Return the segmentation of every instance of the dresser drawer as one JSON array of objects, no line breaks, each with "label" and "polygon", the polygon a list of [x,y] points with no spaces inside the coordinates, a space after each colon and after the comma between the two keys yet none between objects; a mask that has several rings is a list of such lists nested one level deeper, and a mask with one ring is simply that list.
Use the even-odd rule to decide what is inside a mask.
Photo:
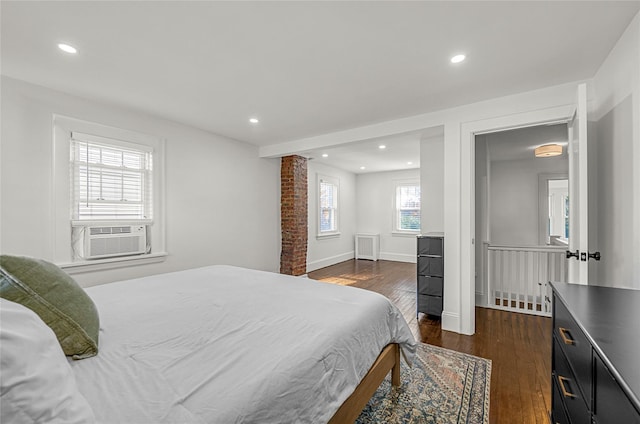
[{"label": "dresser drawer", "polygon": [[443,238],[435,237],[418,237],[417,246],[418,255],[422,255],[443,256]]},{"label": "dresser drawer", "polygon": [[598,355],[594,355],[595,367],[594,415],[595,419],[598,424],[640,424],[640,412],[636,410],[625,393],[609,371]]},{"label": "dresser drawer", "polygon": [[552,401],[551,424],[572,424],[568,417],[564,408],[564,404],[562,400],[562,396],[559,388],[558,387],[557,380],[554,378],[552,382],[552,388],[553,392]]},{"label": "dresser drawer", "polygon": [[554,296],[554,333],[572,369],[576,376],[583,395],[589,405],[591,402],[591,379],[592,369],[591,346],[586,337],[562,302]]},{"label": "dresser drawer", "polygon": [[[578,387],[579,383],[576,379],[566,359],[557,339],[554,336],[553,358],[554,380],[554,384],[557,384],[559,401],[564,404],[571,423],[577,424],[590,423],[591,417],[589,410],[589,406]],[[555,405],[556,400],[552,401]]]},{"label": "dresser drawer", "polygon": [[418,294],[430,295],[435,296],[442,296],[443,292],[443,277],[435,277],[419,275],[418,278]]},{"label": "dresser drawer", "polygon": [[418,256],[418,273],[419,275],[443,277],[443,257]]},{"label": "dresser drawer", "polygon": [[443,306],[442,297],[435,296],[431,296],[418,294],[417,299],[418,307],[418,311],[431,315],[441,316]]}]

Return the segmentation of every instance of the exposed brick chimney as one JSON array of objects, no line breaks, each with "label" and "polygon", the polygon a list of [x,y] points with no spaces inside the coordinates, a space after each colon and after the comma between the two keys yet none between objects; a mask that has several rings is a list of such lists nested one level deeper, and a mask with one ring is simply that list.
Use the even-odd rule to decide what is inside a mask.
[{"label": "exposed brick chimney", "polygon": [[308,228],[307,221],[308,214],[307,189],[307,158],[295,155],[281,158],[281,219],[282,245],[280,265],[280,273],[291,275],[304,275],[306,271]]}]

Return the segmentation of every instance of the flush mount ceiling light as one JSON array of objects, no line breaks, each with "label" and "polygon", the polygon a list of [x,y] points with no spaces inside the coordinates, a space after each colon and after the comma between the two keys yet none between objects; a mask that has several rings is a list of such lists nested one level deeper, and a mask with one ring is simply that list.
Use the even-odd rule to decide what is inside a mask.
[{"label": "flush mount ceiling light", "polygon": [[454,56],[450,59],[452,63],[459,63],[464,61],[466,57],[464,54],[459,54]]},{"label": "flush mount ceiling light", "polygon": [[253,117],[249,119],[249,122],[253,124],[255,124],[259,123],[259,120],[257,118]]},{"label": "flush mount ceiling light", "polygon": [[535,148],[535,157],[548,157],[557,156],[562,154],[562,146],[557,144],[549,144],[547,145],[543,145]]},{"label": "flush mount ceiling light", "polygon": [[327,158],[329,155],[327,153],[323,153],[322,156],[323,158]]},{"label": "flush mount ceiling light", "polygon": [[67,53],[74,54],[78,53],[77,52],[77,49],[74,47],[70,45],[63,43],[59,43],[58,46],[59,49]]},{"label": "flush mount ceiling light", "polygon": [[379,147],[378,145],[379,149],[384,150],[382,149],[386,149],[386,145],[379,145]]}]

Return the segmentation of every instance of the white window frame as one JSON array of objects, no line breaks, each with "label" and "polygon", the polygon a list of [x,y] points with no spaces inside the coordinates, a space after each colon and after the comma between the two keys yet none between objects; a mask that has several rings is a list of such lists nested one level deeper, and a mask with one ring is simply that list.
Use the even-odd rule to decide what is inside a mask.
[{"label": "white window frame", "polygon": [[[340,182],[339,178],[320,174],[317,174],[317,194],[316,198],[317,204],[316,211],[317,209],[317,239],[332,237],[338,237],[340,234]],[[333,229],[326,231],[321,230],[322,209],[321,194],[321,184],[326,183],[333,185],[336,190],[336,195],[334,200],[335,206],[334,217],[335,225]]]},{"label": "white window frame", "polygon": [[[165,140],[159,137],[60,115],[53,115],[53,172],[51,196],[51,205],[54,231],[52,245],[54,262],[70,273],[77,273],[122,267],[163,261],[167,255],[165,243],[165,187],[164,174]],[[123,147],[129,144],[144,146],[153,152],[152,197],[153,220],[95,220],[79,221],[71,219],[72,198],[71,163],[71,139],[73,133],[81,133],[122,143]],[[148,253],[140,255],[88,260],[83,260],[73,253],[73,228],[86,225],[126,225],[125,222],[148,224],[147,237],[151,244]]]},{"label": "white window frame", "polygon": [[[394,187],[393,200],[393,224],[392,235],[399,235],[414,236],[421,233],[421,229],[414,230],[410,229],[404,229],[400,228],[401,224],[400,219],[400,206],[399,208],[400,201],[399,197],[400,193],[400,188],[408,186],[415,186],[420,187],[420,181],[416,179],[409,180],[399,180],[395,181]],[[419,207],[418,210],[422,210]]]}]

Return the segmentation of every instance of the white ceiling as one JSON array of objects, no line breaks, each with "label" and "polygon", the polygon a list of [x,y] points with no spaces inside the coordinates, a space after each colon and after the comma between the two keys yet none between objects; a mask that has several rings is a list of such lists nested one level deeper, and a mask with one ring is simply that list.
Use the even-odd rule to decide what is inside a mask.
[{"label": "white ceiling", "polygon": [[[523,1],[325,2],[101,1],[5,1],[1,1],[1,71],[4,75],[95,100],[139,110],[259,146],[280,143],[577,80],[591,78],[640,7],[640,1]],[[73,44],[80,52],[73,57],[55,48],[58,42]],[[448,59],[459,51],[467,54],[467,61],[453,66]],[[256,126],[247,123],[251,115],[261,120]]]},{"label": "white ceiling", "polygon": [[566,146],[568,143],[568,129],[566,124],[556,124],[554,125],[543,125],[497,132],[486,135],[489,156],[490,160],[495,161],[530,159],[534,158],[534,151],[536,147],[547,144],[558,144],[563,146],[563,150],[562,157],[567,158]]},{"label": "white ceiling", "polygon": [[[439,126],[421,131],[399,134],[388,137],[379,138],[339,145],[328,148],[300,151],[301,155],[326,164],[358,174],[376,172],[391,171],[420,168],[420,141],[424,139],[443,137],[443,127]],[[328,157],[323,157],[324,153]],[[380,146],[384,146],[383,150]]]}]

